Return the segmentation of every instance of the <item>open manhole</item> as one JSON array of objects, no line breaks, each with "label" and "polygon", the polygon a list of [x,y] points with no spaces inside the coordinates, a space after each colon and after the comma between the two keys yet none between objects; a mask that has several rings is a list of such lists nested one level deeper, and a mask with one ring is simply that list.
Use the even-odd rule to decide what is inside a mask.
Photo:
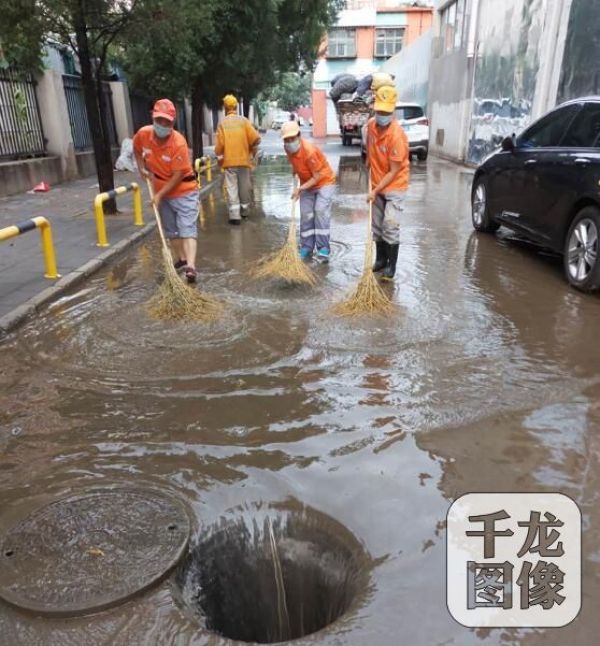
[{"label": "open manhole", "polygon": [[0,537],[0,598],[23,609],[50,616],[69,616],[101,610],[121,603],[160,580],[177,564],[187,546],[190,530],[190,520],[182,504],[170,496],[150,490],[115,489],[96,492],[61,499],[35,511]]},{"label": "open manhole", "polygon": [[272,643],[299,638],[319,631],[359,605],[369,583],[370,558],[356,538],[338,522],[315,510],[294,501],[276,505],[258,505],[238,510],[234,516],[202,530],[202,537],[178,568],[176,575],[176,596],[204,627],[224,637],[247,642]]}]

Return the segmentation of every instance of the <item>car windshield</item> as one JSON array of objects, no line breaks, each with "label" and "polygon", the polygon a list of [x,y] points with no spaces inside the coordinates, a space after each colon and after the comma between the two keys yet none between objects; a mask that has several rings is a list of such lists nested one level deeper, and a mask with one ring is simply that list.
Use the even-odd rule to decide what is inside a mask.
[{"label": "car windshield", "polygon": [[418,118],[423,117],[424,113],[422,108],[418,106],[404,106],[396,108],[396,115],[398,119],[403,120],[417,119]]}]

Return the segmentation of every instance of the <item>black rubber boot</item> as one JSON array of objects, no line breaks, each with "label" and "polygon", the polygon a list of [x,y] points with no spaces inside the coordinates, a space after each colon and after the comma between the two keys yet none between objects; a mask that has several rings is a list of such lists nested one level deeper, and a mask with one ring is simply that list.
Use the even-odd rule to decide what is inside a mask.
[{"label": "black rubber boot", "polygon": [[380,272],[387,266],[388,262],[388,255],[387,250],[389,246],[386,242],[382,241],[376,241],[376,260],[371,271],[376,272]]},{"label": "black rubber boot", "polygon": [[394,277],[395,274],[398,255],[399,248],[399,244],[389,244],[387,249],[388,253],[388,263],[383,271],[381,276],[382,280],[387,280],[391,281]]}]

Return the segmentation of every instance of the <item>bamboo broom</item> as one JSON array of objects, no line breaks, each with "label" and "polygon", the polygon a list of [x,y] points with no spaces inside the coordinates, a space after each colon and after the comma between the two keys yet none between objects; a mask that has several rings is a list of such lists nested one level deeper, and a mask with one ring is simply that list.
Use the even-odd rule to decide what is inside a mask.
[{"label": "bamboo broom", "polygon": [[[212,297],[186,285],[174,267],[172,257],[165,237],[157,207],[153,202],[153,209],[161,242],[161,248],[164,270],[164,278],[157,292],[150,300],[147,307],[149,313],[153,318],[171,320],[194,321],[208,321],[218,319],[223,314],[223,306],[219,301]],[[152,199],[154,194],[151,182],[147,180],[148,188]]]},{"label": "bamboo broom", "polygon": [[[367,226],[367,234],[363,273],[358,283],[345,299],[333,307],[333,313],[339,316],[352,317],[371,315],[389,316],[395,312],[396,308],[378,282],[372,270],[373,258],[372,223],[372,202],[369,202]],[[369,193],[371,190],[371,182],[369,176]]]},{"label": "bamboo broom", "polygon": [[299,254],[296,238],[296,225],[295,216],[297,199],[292,200],[290,225],[286,242],[279,251],[268,255],[259,260],[251,274],[258,279],[276,278],[291,284],[305,284],[313,286],[317,283],[314,274],[308,266],[304,263]]}]

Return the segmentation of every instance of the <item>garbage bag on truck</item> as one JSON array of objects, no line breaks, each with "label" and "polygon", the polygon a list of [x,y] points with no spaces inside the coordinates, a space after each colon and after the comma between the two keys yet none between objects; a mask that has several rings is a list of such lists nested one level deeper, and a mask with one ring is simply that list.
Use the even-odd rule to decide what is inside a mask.
[{"label": "garbage bag on truck", "polygon": [[360,79],[357,86],[356,91],[357,96],[362,96],[366,94],[370,90],[373,76],[370,74]]},{"label": "garbage bag on truck", "polygon": [[137,166],[133,152],[133,142],[131,138],[124,138],[121,144],[120,153],[115,163],[115,170],[125,170],[133,172],[137,171]]},{"label": "garbage bag on truck", "polygon": [[383,86],[394,86],[394,76],[390,74],[383,72],[377,72],[372,75],[372,79],[371,88],[374,91]]},{"label": "garbage bag on truck", "polygon": [[351,94],[355,91],[358,84],[357,80],[354,76],[350,75],[346,75],[337,81],[333,87],[330,92],[330,96],[333,101],[337,101],[341,96],[343,94]]}]

